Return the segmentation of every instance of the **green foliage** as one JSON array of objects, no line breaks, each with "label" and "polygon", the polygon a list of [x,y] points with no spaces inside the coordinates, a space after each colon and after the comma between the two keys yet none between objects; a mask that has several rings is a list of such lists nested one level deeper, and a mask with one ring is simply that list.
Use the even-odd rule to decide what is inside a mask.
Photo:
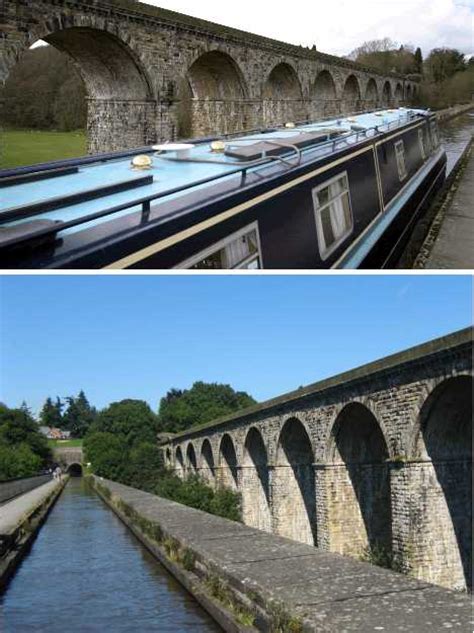
[{"label": "green foliage", "polygon": [[87,153],[87,141],[84,133],[64,133],[48,131],[16,130],[3,130],[2,135],[2,141],[0,149],[0,168],[10,168],[46,162],[56,160],[72,158],[83,156]]},{"label": "green foliage", "polygon": [[154,443],[142,442],[136,443],[128,453],[126,466],[122,475],[122,481],[128,485],[148,491],[152,490],[163,467],[163,462],[161,453]]},{"label": "green foliage", "polygon": [[143,401],[127,399],[120,402],[113,403],[108,407],[100,412],[90,431],[92,433],[100,432],[111,433],[122,438],[129,447],[133,446],[135,442],[146,442],[153,443],[156,441],[157,423],[157,418],[147,403]]},{"label": "green foliage", "polygon": [[418,59],[412,46],[408,45],[400,45],[388,38],[368,41],[350,53],[349,58],[367,67],[375,69],[384,74],[395,72],[402,74],[414,73],[418,72]]},{"label": "green foliage", "polygon": [[83,448],[86,456],[86,460],[91,462],[94,473],[102,477],[116,481],[122,481],[124,472],[127,465],[127,452],[128,448],[123,438],[109,433],[96,433],[86,437],[83,444]]},{"label": "green foliage", "polygon": [[425,68],[428,75],[436,84],[452,77],[457,73],[466,70],[467,67],[463,53],[455,49],[443,48],[438,48],[432,50],[425,62]]},{"label": "green foliage", "polygon": [[55,403],[49,396],[45,402],[39,416],[41,425],[53,428],[62,428],[63,421],[62,412],[63,405],[59,397],[57,397]]},{"label": "green foliage", "polygon": [[47,440],[40,434],[37,424],[29,413],[27,408],[17,409],[10,409],[4,405],[0,405],[0,479],[4,480],[19,477],[24,477],[34,475],[50,460],[51,454]]},{"label": "green foliage", "polygon": [[97,413],[95,409],[90,404],[82,389],[77,397],[66,397],[67,407],[63,417],[63,428],[70,431],[73,438],[83,438],[96,419]]},{"label": "green foliage", "polygon": [[5,88],[0,94],[5,99],[1,119],[4,125],[19,128],[28,128],[48,130],[53,129],[66,132],[72,130],[85,129],[87,108],[85,87],[71,59],[51,46],[37,48],[26,52],[22,59],[12,70]]},{"label": "green foliage", "polygon": [[206,485],[198,476],[192,476],[184,481],[174,475],[164,471],[160,475],[159,480],[152,491],[157,495],[202,511],[235,521],[241,521],[241,500],[239,494],[227,489],[222,488],[215,490]]},{"label": "green foliage", "polygon": [[0,480],[7,480],[22,477],[34,476],[38,473],[42,465],[43,461],[38,455],[34,453],[28,444],[22,443],[15,446],[10,446],[0,443]]},{"label": "green foliage", "polygon": [[436,109],[440,109],[461,103],[467,103],[471,101],[474,90],[474,64],[469,64],[467,69],[456,73],[452,76],[437,83],[432,81],[426,80],[422,83],[419,97],[417,101],[421,104]]},{"label": "green foliage", "polygon": [[214,383],[195,382],[191,389],[182,391],[175,389],[170,390],[165,397],[161,399],[158,414],[158,422],[160,431],[174,433],[180,432],[195,426],[210,422],[218,418],[235,412],[257,403],[251,396],[244,392],[237,392],[229,385]]}]

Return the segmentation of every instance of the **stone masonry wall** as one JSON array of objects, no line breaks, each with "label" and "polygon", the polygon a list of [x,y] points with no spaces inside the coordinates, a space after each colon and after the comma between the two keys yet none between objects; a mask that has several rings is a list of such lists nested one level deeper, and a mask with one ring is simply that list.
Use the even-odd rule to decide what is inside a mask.
[{"label": "stone masonry wall", "polygon": [[[91,152],[122,149],[185,136],[230,133],[293,121],[394,105],[417,93],[417,83],[395,75],[383,76],[347,60],[209,23],[130,0],[34,0],[3,0],[0,11],[0,85],[7,80],[11,69],[31,45],[41,38],[72,56],[83,79],[89,96],[89,148]],[[276,68],[285,68],[280,78],[270,81]],[[290,87],[282,97],[278,90],[286,87]]]},{"label": "stone masonry wall", "polygon": [[[364,555],[384,557],[397,567],[421,579],[455,589],[472,587],[470,571],[472,554],[471,526],[472,514],[471,485],[472,461],[472,333],[469,329],[268,402],[207,427],[179,435],[169,445],[172,463],[177,450],[193,443],[197,457],[197,471],[204,467],[201,452],[204,441],[211,445],[218,485],[236,486],[222,457],[222,440],[226,436],[226,451],[231,440],[237,461],[237,488],[242,495],[245,523],[324,549],[357,557]],[[258,463],[252,462],[245,448],[250,433],[260,438],[264,451]],[[379,429],[378,437],[371,430],[365,437],[361,431],[372,419]],[[344,454],[344,446],[361,456],[358,464]]]}]

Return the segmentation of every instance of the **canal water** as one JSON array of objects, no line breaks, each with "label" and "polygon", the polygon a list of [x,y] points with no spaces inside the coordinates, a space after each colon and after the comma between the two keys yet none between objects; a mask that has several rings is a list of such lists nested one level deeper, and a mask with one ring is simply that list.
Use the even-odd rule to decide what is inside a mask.
[{"label": "canal water", "polygon": [[148,633],[217,633],[221,630],[198,604],[150,554],[93,491],[89,489],[82,479],[71,479],[40,532],[29,555],[25,558],[4,595],[0,599],[0,632],[5,633],[63,633],[67,631],[86,633],[129,633],[134,631]]},{"label": "canal water", "polygon": [[474,117],[470,117],[467,113],[463,115],[440,124],[440,139],[446,150],[447,156],[447,175],[449,175],[474,133]]}]

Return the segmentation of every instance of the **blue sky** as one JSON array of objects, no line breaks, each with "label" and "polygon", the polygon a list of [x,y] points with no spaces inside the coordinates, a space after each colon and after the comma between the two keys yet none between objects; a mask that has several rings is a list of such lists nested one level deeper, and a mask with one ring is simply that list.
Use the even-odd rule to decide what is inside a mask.
[{"label": "blue sky", "polygon": [[248,392],[260,401],[472,324],[472,284],[470,276],[227,276],[6,276],[0,277],[0,400],[12,406],[19,406],[24,398],[36,412],[47,395],[65,397],[84,389],[91,402],[99,407],[124,398],[146,399],[155,410],[160,399],[170,387],[187,388],[196,380],[224,382]]}]

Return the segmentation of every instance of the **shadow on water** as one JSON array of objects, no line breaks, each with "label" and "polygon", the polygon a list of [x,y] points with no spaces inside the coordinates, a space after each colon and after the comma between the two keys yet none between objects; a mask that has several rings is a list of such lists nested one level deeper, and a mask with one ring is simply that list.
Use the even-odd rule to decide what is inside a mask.
[{"label": "shadow on water", "polygon": [[30,631],[37,633],[62,633],[66,631],[127,633],[133,631],[168,633],[217,633],[221,630],[194,600],[136,539],[81,478],[72,478],[39,534],[30,553],[20,567],[5,593],[0,599],[0,630],[5,633],[16,633]]}]

